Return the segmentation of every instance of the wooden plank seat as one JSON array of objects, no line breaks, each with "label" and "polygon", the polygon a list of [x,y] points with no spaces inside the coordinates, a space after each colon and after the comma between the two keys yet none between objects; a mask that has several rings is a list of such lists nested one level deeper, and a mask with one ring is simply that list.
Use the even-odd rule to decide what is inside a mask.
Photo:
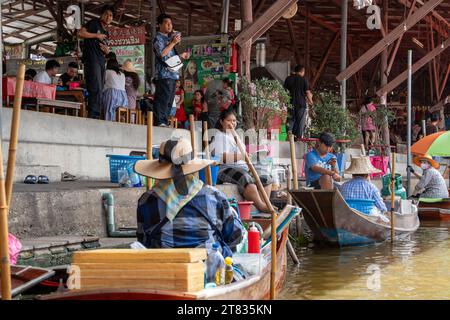
[{"label": "wooden plank seat", "polygon": [[76,116],[78,116],[82,106],[82,103],[61,100],[57,100],[45,99],[38,98],[37,101],[37,111],[39,111],[40,106],[46,106],[52,108],[52,112],[55,113],[55,108],[60,108],[64,109],[66,116],[68,110],[75,110],[76,114]]}]

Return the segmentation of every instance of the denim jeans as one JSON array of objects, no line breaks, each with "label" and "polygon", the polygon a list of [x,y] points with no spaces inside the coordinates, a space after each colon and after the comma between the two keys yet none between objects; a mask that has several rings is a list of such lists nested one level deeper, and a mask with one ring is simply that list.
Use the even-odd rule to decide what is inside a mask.
[{"label": "denim jeans", "polygon": [[174,98],[175,98],[176,80],[170,79],[158,79],[156,83],[155,99],[154,104],[155,121],[156,121],[155,125],[168,124],[168,117],[173,104]]}]

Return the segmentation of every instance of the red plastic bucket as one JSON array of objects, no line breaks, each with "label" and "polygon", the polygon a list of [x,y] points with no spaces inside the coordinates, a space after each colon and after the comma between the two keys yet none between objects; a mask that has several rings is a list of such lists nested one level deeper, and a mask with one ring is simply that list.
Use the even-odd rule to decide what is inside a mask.
[{"label": "red plastic bucket", "polygon": [[241,219],[242,220],[250,220],[251,218],[251,214],[250,214],[253,203],[252,201],[240,201],[242,202],[238,202],[238,206]]}]

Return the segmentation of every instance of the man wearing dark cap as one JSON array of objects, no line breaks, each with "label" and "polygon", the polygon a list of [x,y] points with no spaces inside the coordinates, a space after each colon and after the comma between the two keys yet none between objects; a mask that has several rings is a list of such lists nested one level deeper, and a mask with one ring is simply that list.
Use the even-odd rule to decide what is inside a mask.
[{"label": "man wearing dark cap", "polygon": [[426,127],[426,135],[437,133],[439,130],[438,124],[440,119],[439,114],[435,113],[434,113],[431,115],[430,122]]},{"label": "man wearing dark cap", "polygon": [[333,189],[333,181],[340,181],[341,179],[337,166],[336,157],[331,153],[332,147],[335,142],[335,138],[330,134],[325,132],[320,135],[318,146],[306,155],[306,161],[305,166],[307,182],[307,186],[317,189]]},{"label": "man wearing dark cap", "polygon": [[85,74],[86,87],[88,91],[88,118],[99,119],[100,117],[100,99],[104,84],[105,68],[106,61],[104,56],[110,53],[110,49],[106,43],[106,41],[108,34],[107,29],[113,20],[115,11],[113,6],[105,5],[101,11],[101,15],[99,19],[96,18],[91,20],[81,28],[79,34],[80,38],[84,39],[83,54],[83,58]]}]

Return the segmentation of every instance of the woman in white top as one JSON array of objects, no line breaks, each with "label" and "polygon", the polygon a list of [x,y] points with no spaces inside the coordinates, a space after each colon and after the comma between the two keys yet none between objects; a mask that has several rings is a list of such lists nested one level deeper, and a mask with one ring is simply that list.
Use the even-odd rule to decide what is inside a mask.
[{"label": "woman in white top", "polygon": [[119,64],[116,59],[110,59],[107,63],[105,75],[105,83],[103,92],[102,97],[102,101],[103,109],[105,113],[105,120],[114,121],[115,117],[116,109],[119,107],[128,107],[128,98],[125,89],[125,74],[120,71]]},{"label": "woman in white top", "polygon": [[[265,212],[271,212],[262,199],[259,193],[254,179],[245,162],[245,157],[239,150],[230,129],[235,129],[237,122],[236,115],[231,108],[222,112],[216,126],[216,130],[212,136],[213,138],[210,148],[212,155],[219,157],[221,163],[219,170],[217,183],[232,183],[238,186],[239,191],[246,200],[253,201],[258,210]],[[272,189],[272,176],[267,172],[256,170],[259,176],[269,197]]]}]

